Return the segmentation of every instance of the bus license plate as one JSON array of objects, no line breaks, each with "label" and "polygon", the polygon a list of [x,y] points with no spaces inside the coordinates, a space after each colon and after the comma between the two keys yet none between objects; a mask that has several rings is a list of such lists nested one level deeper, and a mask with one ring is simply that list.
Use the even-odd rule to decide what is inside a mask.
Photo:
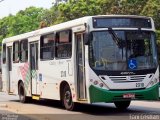
[{"label": "bus license plate", "polygon": [[129,94],[123,94],[123,98],[135,98],[135,94],[131,93],[127,93]]}]

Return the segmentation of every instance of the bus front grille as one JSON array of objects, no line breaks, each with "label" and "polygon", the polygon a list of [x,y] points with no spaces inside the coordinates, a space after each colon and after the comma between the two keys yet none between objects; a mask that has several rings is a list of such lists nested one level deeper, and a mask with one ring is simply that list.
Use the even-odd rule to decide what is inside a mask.
[{"label": "bus front grille", "polygon": [[110,79],[115,83],[129,82],[140,82],[144,80],[146,76],[147,75],[135,75],[133,76],[109,76]]}]

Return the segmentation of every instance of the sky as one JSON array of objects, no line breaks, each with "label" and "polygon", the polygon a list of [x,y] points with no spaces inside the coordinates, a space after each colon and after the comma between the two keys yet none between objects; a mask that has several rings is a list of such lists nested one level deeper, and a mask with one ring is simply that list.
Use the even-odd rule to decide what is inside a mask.
[{"label": "sky", "polygon": [[5,0],[1,2],[0,3],[0,19],[9,15],[10,14],[15,15],[18,11],[23,10],[24,10],[29,7],[32,6],[38,7],[49,8],[51,7],[53,2],[55,1],[53,0]]}]

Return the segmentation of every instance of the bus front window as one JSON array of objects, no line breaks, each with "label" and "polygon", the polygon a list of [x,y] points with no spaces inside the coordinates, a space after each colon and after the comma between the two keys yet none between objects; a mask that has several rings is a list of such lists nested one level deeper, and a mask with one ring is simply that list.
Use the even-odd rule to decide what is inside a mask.
[{"label": "bus front window", "polygon": [[[93,69],[100,70],[126,70],[131,69],[128,64],[128,61],[133,60],[137,61],[136,62],[136,67],[133,69],[135,70],[155,68],[157,64],[156,48],[155,41],[154,33],[150,32],[140,31],[142,32],[136,31],[112,31],[114,32],[106,31],[95,31],[97,32],[92,32],[92,39],[90,42],[90,53],[89,51],[90,64]],[[116,41],[120,42],[118,43],[118,45]]]}]

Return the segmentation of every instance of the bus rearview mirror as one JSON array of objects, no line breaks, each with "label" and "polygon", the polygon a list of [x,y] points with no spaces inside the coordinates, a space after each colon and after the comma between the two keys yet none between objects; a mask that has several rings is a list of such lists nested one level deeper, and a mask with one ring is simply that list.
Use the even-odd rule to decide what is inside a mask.
[{"label": "bus rearview mirror", "polygon": [[92,38],[92,37],[91,33],[85,33],[84,36],[84,44],[87,45],[89,44],[89,42]]}]

